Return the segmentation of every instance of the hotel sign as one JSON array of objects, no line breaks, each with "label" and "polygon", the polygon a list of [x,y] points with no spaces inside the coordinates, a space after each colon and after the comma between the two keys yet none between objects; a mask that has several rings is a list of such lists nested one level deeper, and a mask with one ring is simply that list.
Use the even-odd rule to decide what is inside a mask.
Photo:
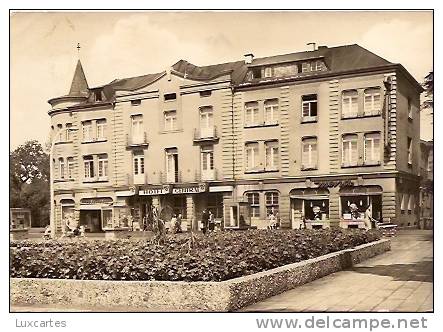
[{"label": "hotel sign", "polygon": [[148,188],[140,189],[139,191],[139,195],[158,195],[169,194],[171,190],[171,189],[170,185],[163,185],[162,187],[152,188]]},{"label": "hotel sign", "polygon": [[203,183],[193,186],[183,187],[177,188],[173,188],[172,193],[175,194],[182,194],[199,193],[206,192],[208,188],[207,184]]},{"label": "hotel sign", "polygon": [[319,188],[326,188],[345,187],[349,187],[354,186],[354,184],[352,180],[336,180],[334,181],[316,182],[315,183],[318,187]]}]

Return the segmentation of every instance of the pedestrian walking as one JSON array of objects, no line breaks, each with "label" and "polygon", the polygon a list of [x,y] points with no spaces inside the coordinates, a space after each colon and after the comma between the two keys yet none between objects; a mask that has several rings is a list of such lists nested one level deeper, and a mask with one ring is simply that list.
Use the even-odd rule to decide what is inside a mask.
[{"label": "pedestrian walking", "polygon": [[209,216],[209,215],[206,209],[204,209],[202,213],[202,218],[201,218],[203,229],[202,227],[203,234],[206,234],[208,230]]},{"label": "pedestrian walking", "polygon": [[211,210],[209,210],[209,231],[214,231],[215,227],[215,217]]}]

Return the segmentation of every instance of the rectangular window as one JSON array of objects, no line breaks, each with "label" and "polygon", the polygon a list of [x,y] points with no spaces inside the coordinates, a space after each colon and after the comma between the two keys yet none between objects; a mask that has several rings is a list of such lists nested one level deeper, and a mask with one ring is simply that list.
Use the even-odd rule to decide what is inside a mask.
[{"label": "rectangular window", "polygon": [[66,126],[66,141],[68,141],[68,142],[72,140],[71,134],[72,128],[72,123],[67,123]]},{"label": "rectangular window", "polygon": [[311,70],[311,66],[310,62],[305,62],[303,63],[302,64],[302,73],[309,72]]},{"label": "rectangular window", "polygon": [[99,179],[102,179],[107,178],[108,174],[108,158],[107,154],[101,154],[103,155],[98,155],[98,175]]},{"label": "rectangular window", "polygon": [[277,192],[266,192],[265,194],[265,198],[266,212],[268,217],[271,213],[275,216],[277,215],[279,208],[279,193]]},{"label": "rectangular window", "polygon": [[265,67],[264,72],[264,77],[267,78],[272,77],[272,67]]},{"label": "rectangular window", "polygon": [[62,129],[62,124],[58,124],[57,127],[57,141],[59,142],[63,142],[64,140],[64,133]]},{"label": "rectangular window", "polygon": [[213,152],[213,148],[212,146],[208,146],[206,147],[202,147],[201,149],[202,171],[214,170]]},{"label": "rectangular window", "polygon": [[211,90],[207,90],[205,91],[200,91],[200,97],[207,97],[211,96],[212,92]]},{"label": "rectangular window", "polygon": [[60,179],[64,179],[65,177],[65,165],[64,160],[63,158],[59,158],[59,177]]},{"label": "rectangular window", "polygon": [[315,94],[309,94],[311,95],[306,95],[302,96],[302,122],[308,122],[317,121],[317,95]]},{"label": "rectangular window", "polygon": [[97,139],[104,139],[106,134],[105,135],[106,129],[106,119],[100,119],[96,121],[96,125]]},{"label": "rectangular window", "polygon": [[144,153],[143,151],[134,151],[133,156],[133,169],[134,183],[138,184],[146,182],[145,181],[144,174],[145,174]]},{"label": "rectangular window", "polygon": [[278,123],[278,112],[279,108],[278,103],[278,99],[272,99],[270,100],[266,100],[264,103],[265,120],[265,124],[269,125]]},{"label": "rectangular window", "polygon": [[175,110],[173,111],[168,111],[164,112],[164,120],[165,130],[167,131],[176,130],[177,128],[177,114]]},{"label": "rectangular window", "polygon": [[201,138],[210,137],[214,137],[213,109],[212,106],[205,106],[200,108],[200,136]]},{"label": "rectangular window", "polygon": [[364,90],[364,115],[377,115],[381,113],[381,99],[380,88],[370,88]]},{"label": "rectangular window", "polygon": [[266,163],[266,169],[269,170],[274,170],[278,168],[278,162],[279,158],[278,151],[279,150],[278,145],[278,141],[267,141],[269,142],[265,142]]},{"label": "rectangular window", "polygon": [[131,133],[132,143],[142,143],[144,138],[143,117],[143,115],[139,114],[135,115],[131,115]]},{"label": "rectangular window", "polygon": [[412,138],[408,137],[407,139],[408,153],[408,165],[412,165]]},{"label": "rectangular window", "polygon": [[181,195],[174,195],[173,200],[173,212],[177,217],[180,213],[181,215],[182,219],[187,219],[187,210],[186,197]]},{"label": "rectangular window", "polygon": [[302,169],[316,169],[317,167],[318,156],[317,153],[317,138],[315,137],[310,137],[306,138],[302,138]]},{"label": "rectangular window", "polygon": [[246,160],[246,168],[247,170],[251,170],[257,168],[259,163],[259,147],[258,143],[247,143],[245,144]]},{"label": "rectangular window", "polygon": [[245,126],[251,126],[258,125],[259,123],[259,109],[258,102],[247,102],[245,105]]},{"label": "rectangular window", "polygon": [[136,100],[131,100],[131,106],[137,106],[141,105],[141,99],[134,99]]},{"label": "rectangular window", "polygon": [[364,154],[364,158],[365,164],[369,164],[380,163],[380,133],[369,133],[365,135]]},{"label": "rectangular window", "polygon": [[246,195],[251,208],[250,213],[251,217],[259,218],[260,216],[260,208],[259,197],[259,193],[247,193]]},{"label": "rectangular window", "polygon": [[166,171],[167,177],[166,181],[169,182],[178,182],[178,152],[176,148],[168,148],[170,149],[166,149]]},{"label": "rectangular window", "polygon": [[93,156],[84,156],[84,175],[86,179],[90,179],[94,178],[94,167]]},{"label": "rectangular window", "polygon": [[67,160],[67,174],[69,179],[71,179],[73,178],[74,164],[74,158],[72,157],[68,157]]},{"label": "rectangular window", "polygon": [[167,93],[169,94],[164,94],[164,100],[167,101],[176,100],[176,93]]},{"label": "rectangular window", "polygon": [[112,216],[112,209],[103,209],[102,212],[102,217],[103,223],[102,221],[103,228],[111,228],[113,227]]},{"label": "rectangular window", "polygon": [[357,166],[358,156],[357,140],[358,138],[356,134],[347,134],[349,135],[344,135],[342,139],[342,162],[343,166]]},{"label": "rectangular window", "polygon": [[82,123],[82,129],[83,141],[91,141],[92,139],[92,121],[85,121],[83,122]]},{"label": "rectangular window", "polygon": [[353,118],[358,116],[358,94],[357,90],[347,90],[342,92],[342,117],[345,118]]},{"label": "rectangular window", "polygon": [[212,211],[216,219],[220,219],[223,218],[223,206],[224,208],[223,199],[223,194],[221,193],[208,193],[207,196],[207,205],[208,211]]}]

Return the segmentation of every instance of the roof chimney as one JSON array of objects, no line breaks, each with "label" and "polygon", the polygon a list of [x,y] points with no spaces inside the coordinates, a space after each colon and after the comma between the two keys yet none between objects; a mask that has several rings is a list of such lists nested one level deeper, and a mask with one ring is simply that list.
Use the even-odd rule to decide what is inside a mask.
[{"label": "roof chimney", "polygon": [[254,58],[254,55],[251,53],[246,54],[244,55],[244,59],[246,64],[251,64]]}]

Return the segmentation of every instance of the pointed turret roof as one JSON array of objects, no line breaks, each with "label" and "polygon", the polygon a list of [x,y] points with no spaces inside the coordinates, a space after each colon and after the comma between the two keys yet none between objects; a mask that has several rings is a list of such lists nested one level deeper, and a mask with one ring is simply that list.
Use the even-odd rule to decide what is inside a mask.
[{"label": "pointed turret roof", "polygon": [[87,96],[88,94],[89,89],[82,65],[80,60],[78,60],[74,74],[70,89],[68,96]]}]

